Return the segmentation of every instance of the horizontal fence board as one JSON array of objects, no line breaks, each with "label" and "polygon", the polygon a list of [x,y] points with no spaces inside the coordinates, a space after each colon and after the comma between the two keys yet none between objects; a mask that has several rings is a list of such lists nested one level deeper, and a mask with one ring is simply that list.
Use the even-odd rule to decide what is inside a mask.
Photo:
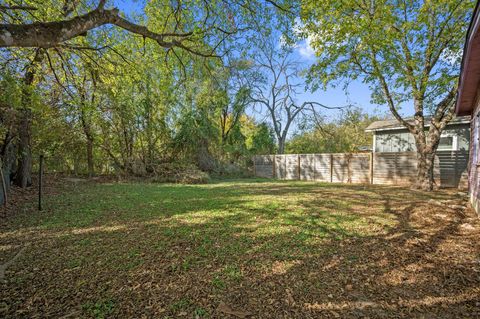
[{"label": "horizontal fence board", "polygon": [[329,182],[331,181],[331,171],[330,173],[331,157],[333,157],[329,154],[315,154],[314,157],[315,164],[314,168],[315,176],[315,180]]},{"label": "horizontal fence board", "polygon": [[[255,176],[291,180],[310,180],[340,183],[366,183],[396,185],[409,185],[415,182],[417,174],[417,154],[413,152],[394,152],[390,153],[361,153],[313,154],[263,155],[253,157]],[[467,151],[438,151],[435,158],[434,175],[437,185],[444,187],[459,187],[464,188],[468,186],[467,168],[469,156]]]}]

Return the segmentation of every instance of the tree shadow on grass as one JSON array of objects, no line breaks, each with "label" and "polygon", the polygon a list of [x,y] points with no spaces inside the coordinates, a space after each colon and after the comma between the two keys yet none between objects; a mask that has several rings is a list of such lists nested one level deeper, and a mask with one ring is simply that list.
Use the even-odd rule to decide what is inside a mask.
[{"label": "tree shadow on grass", "polygon": [[[226,314],[215,311],[221,301],[234,308],[248,311],[258,318],[368,317],[373,318],[398,317],[466,318],[478,315],[480,278],[479,265],[474,263],[480,252],[478,245],[478,224],[472,232],[465,232],[461,227],[467,220],[466,216],[445,207],[442,211],[428,204],[429,195],[398,188],[306,183],[298,184],[276,183],[210,185],[206,186],[162,186],[151,189],[142,186],[126,198],[132,208],[116,215],[105,213],[116,209],[124,203],[115,201],[129,189],[112,187],[108,192],[99,219],[81,228],[68,224],[59,229],[61,218],[57,221],[54,228],[1,235],[2,245],[30,242],[30,246],[9,275],[12,279],[4,285],[6,296],[5,317],[15,317],[18,310],[28,317],[43,315],[58,316],[76,312],[78,317],[84,314],[85,305],[108,303],[114,316],[190,317],[203,312],[214,318],[226,318]],[[449,194],[439,193],[430,197],[447,199]],[[439,213],[448,216],[436,218]]]}]

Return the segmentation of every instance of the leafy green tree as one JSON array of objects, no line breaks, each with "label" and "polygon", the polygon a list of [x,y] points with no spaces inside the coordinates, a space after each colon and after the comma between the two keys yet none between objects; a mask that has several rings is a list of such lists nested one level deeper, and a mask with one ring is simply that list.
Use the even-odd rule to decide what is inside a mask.
[{"label": "leafy green tree", "polygon": [[[164,75],[178,81],[194,68],[208,67],[212,58],[222,62],[221,57],[232,50],[232,41],[236,41],[236,36],[267,25],[275,11],[287,12],[289,7],[283,7],[283,2],[257,0],[246,3],[242,1],[178,1],[156,0],[145,3],[143,13],[137,17],[130,17],[113,6],[114,1],[98,0],[47,1],[27,0],[23,1],[5,0],[0,7],[0,45],[2,58],[10,64],[12,59],[24,60],[14,69],[25,70],[23,75],[22,106],[16,117],[18,160],[15,180],[20,187],[27,187],[31,182],[32,152],[31,147],[32,119],[31,104],[32,93],[40,88],[43,80],[54,81],[67,92],[71,88],[69,82],[82,60],[87,60],[94,75],[102,69],[110,69],[111,73],[117,73],[118,58],[112,58],[115,54],[121,59],[137,66],[141,66],[137,59],[138,54],[146,51],[149,45],[154,44],[157,49],[156,61],[166,61],[173,69]],[[155,139],[152,135],[152,126],[155,122],[152,116],[152,102],[147,95],[142,101],[146,131],[146,147],[137,145],[144,142],[143,133],[136,137],[137,131],[125,126],[131,121],[121,121],[126,138],[122,142],[127,152],[119,152],[131,164],[135,147],[143,147],[146,153],[143,157],[152,161]],[[94,171],[93,159],[96,124],[88,110],[98,106],[87,107],[84,101],[79,103],[79,114],[86,140],[90,174]],[[123,73],[123,81],[132,83],[133,77],[128,73]],[[134,107],[135,111],[119,111],[134,117],[138,115],[138,108]],[[75,99],[82,96],[78,87],[74,90]],[[107,153],[112,158],[118,158],[110,148]],[[90,88],[85,88],[85,97],[90,94]],[[108,143],[99,141],[107,149]],[[140,99],[136,94],[131,100]],[[239,44],[236,52],[241,51]],[[107,58],[98,60],[99,56]]]},{"label": "leafy green tree", "polygon": [[[302,7],[303,35],[308,36],[317,56],[317,62],[311,70],[310,79],[315,88],[342,80],[348,81],[360,78],[372,88],[374,101],[380,104],[386,104],[393,116],[414,135],[418,156],[418,176],[415,187],[427,190],[434,189],[433,169],[434,157],[442,131],[453,116],[455,94],[457,87],[459,68],[465,33],[475,1],[471,0],[404,1],[382,0],[363,1],[347,0],[327,0],[323,1],[303,0]],[[409,102],[413,103],[414,109],[413,122],[400,114],[401,106]],[[426,127],[428,121],[430,126]]]},{"label": "leafy green tree", "polygon": [[313,128],[295,135],[288,142],[286,147],[287,153],[297,154],[306,153],[337,153],[358,152],[360,147],[364,146],[371,147],[372,143],[372,135],[365,132],[366,127],[375,120],[379,120],[377,116],[371,116],[363,111],[359,108],[348,108],[342,112],[340,119],[332,122],[316,121]]},{"label": "leafy green tree", "polygon": [[242,132],[245,137],[245,142],[247,150],[251,155],[263,155],[272,154],[276,152],[276,148],[275,137],[274,133],[271,127],[269,127],[267,123],[261,123],[257,124],[252,118],[245,116],[242,119]]}]

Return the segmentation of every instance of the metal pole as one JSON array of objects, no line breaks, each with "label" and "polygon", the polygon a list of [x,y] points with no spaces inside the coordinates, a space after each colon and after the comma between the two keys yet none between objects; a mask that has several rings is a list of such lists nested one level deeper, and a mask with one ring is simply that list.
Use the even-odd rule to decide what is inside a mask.
[{"label": "metal pole", "polygon": [[7,189],[5,180],[3,170],[3,164],[1,160],[0,161],[0,175],[2,187],[3,194],[4,206],[6,206],[8,198],[7,193],[8,190]]},{"label": "metal pole", "polygon": [[39,170],[38,195],[38,210],[41,211],[42,211],[42,188],[43,180],[42,182],[43,176],[43,164],[44,156],[42,155],[40,155],[39,162]]}]

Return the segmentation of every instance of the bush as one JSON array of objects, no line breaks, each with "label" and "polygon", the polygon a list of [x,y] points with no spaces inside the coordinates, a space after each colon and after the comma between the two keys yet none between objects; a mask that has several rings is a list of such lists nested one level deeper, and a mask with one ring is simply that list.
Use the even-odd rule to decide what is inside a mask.
[{"label": "bush", "polygon": [[192,164],[178,163],[173,163],[165,163],[159,164],[155,167],[155,171],[154,175],[151,179],[152,182],[168,182],[172,183],[195,184],[200,184],[209,183],[210,177],[208,173],[202,171]]},{"label": "bush", "polygon": [[222,164],[218,166],[217,170],[214,173],[214,177],[219,178],[241,178],[252,177],[252,172],[250,171],[245,167],[240,166],[240,165],[229,163],[222,163]]}]

